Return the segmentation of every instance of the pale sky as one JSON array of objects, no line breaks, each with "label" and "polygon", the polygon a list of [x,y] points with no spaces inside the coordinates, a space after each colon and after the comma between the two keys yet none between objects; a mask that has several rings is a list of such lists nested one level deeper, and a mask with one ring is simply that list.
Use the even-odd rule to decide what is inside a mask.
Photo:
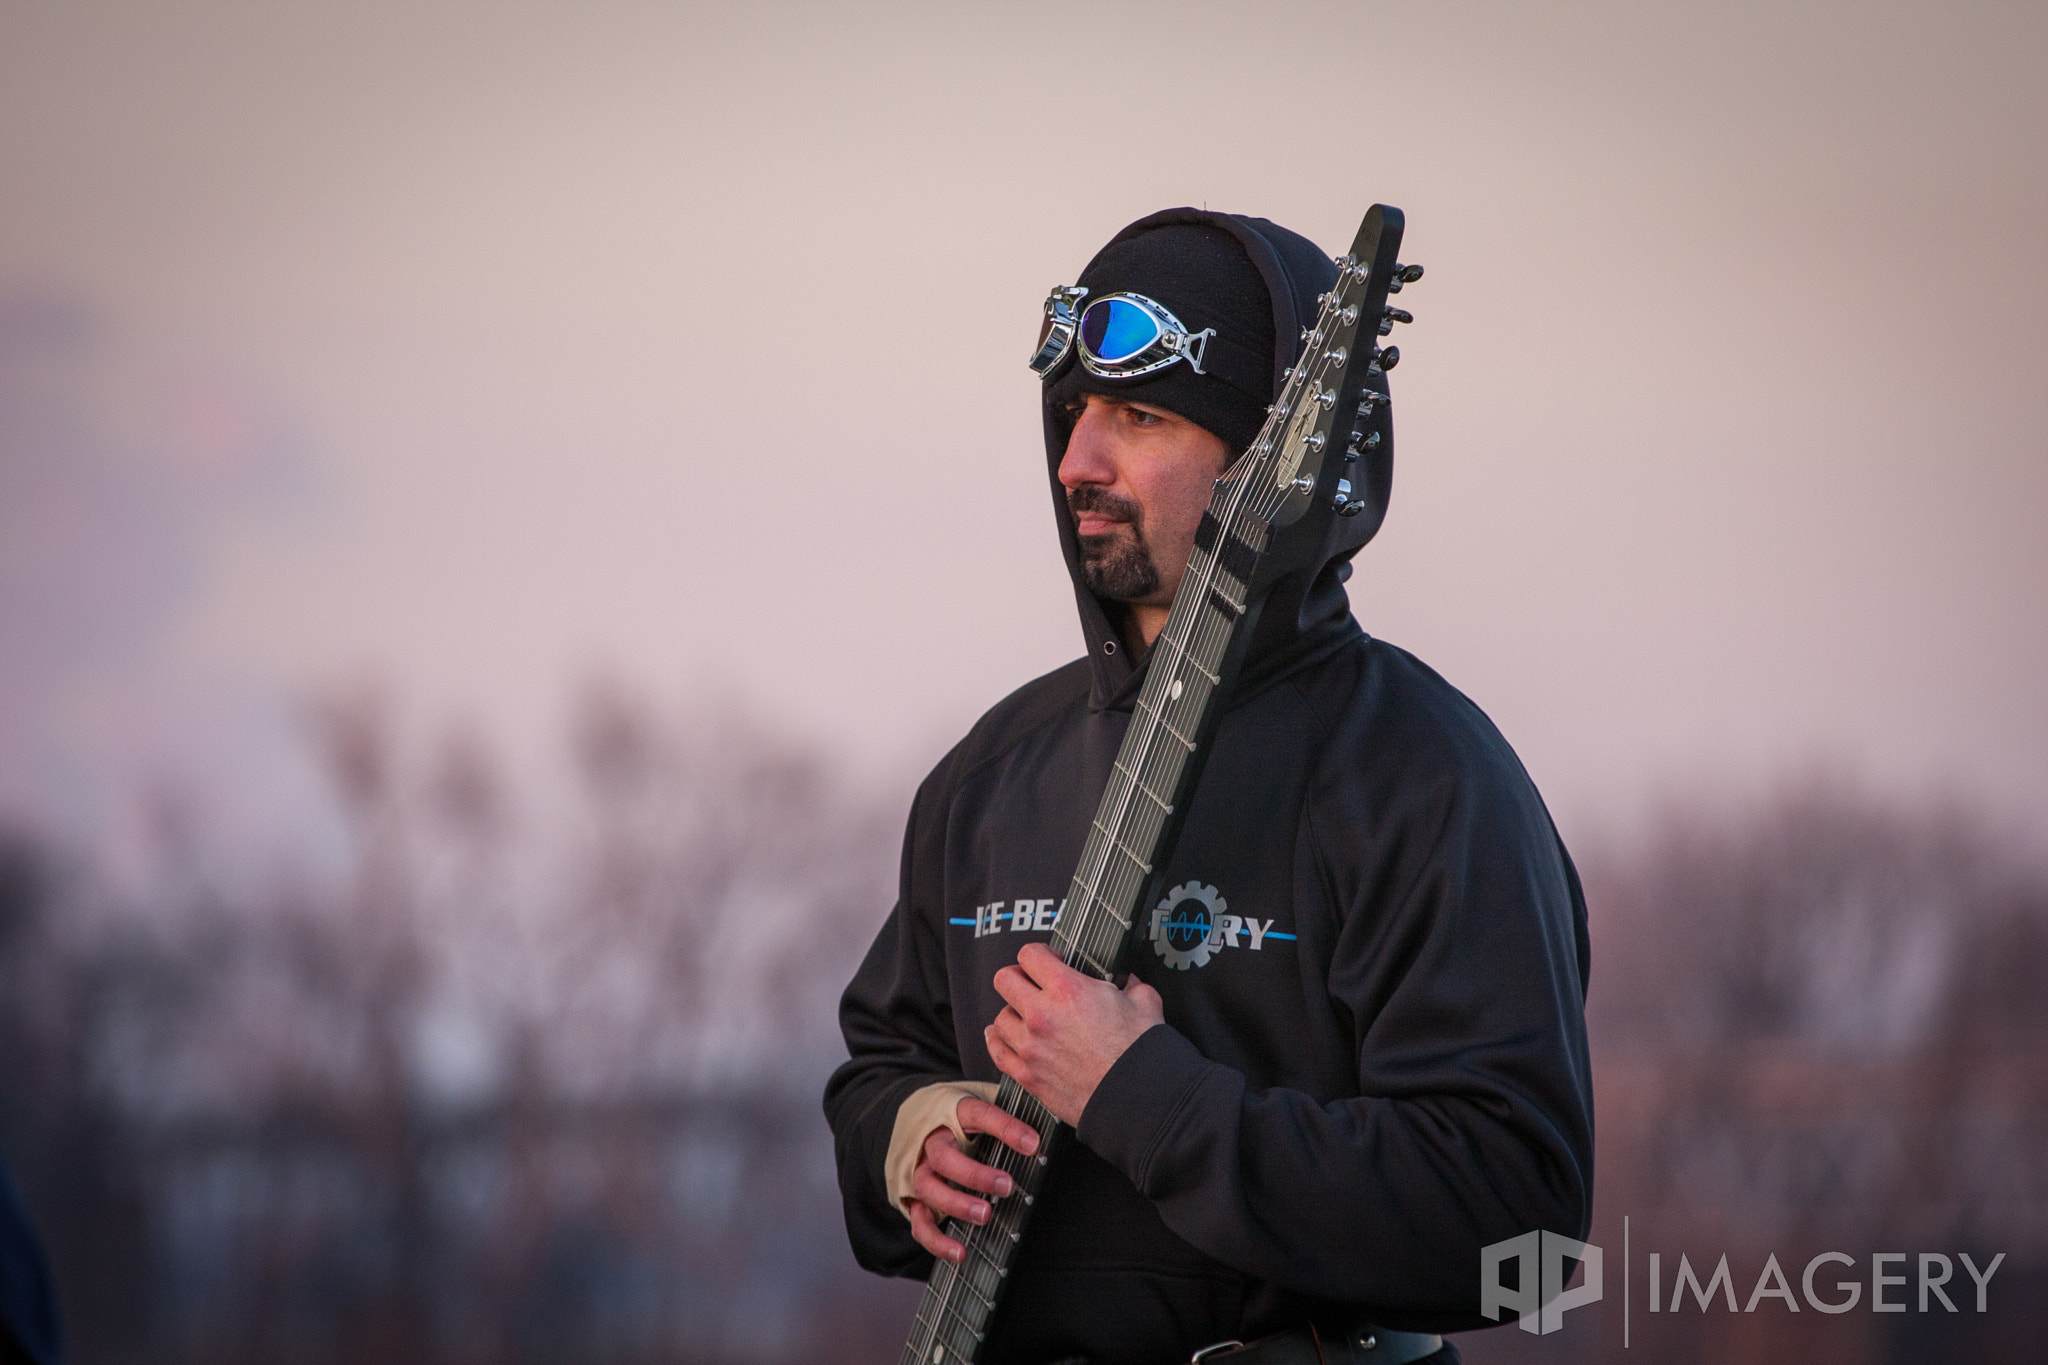
[{"label": "pale sky", "polygon": [[1052,529],[1028,353],[1041,300],[1127,220],[1181,202],[1267,215],[1341,251],[1370,202],[1400,205],[1426,279],[1405,294],[1394,504],[1351,589],[1365,628],[1418,653],[1489,711],[1573,836],[1621,824],[1659,792],[1752,792],[1820,764],[1904,793],[1954,792],[2048,832],[2048,259],[2048,11],[2038,6],[1236,5],[11,4],[0,10],[0,309],[15,379],[0,418],[0,589],[0,800],[90,820],[101,769],[190,771],[259,788],[275,781],[290,697],[380,677],[427,728],[470,716],[517,754],[553,752],[574,682],[598,669],[679,706],[724,691],[881,773],[919,773],[990,703],[1081,647]]}]

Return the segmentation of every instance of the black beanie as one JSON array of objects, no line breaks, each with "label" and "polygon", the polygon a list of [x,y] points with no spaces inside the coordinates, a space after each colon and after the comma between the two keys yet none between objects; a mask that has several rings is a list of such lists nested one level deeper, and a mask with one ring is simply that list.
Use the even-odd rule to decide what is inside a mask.
[{"label": "black beanie", "polygon": [[1184,359],[1137,378],[1103,377],[1089,372],[1072,351],[1046,390],[1045,401],[1055,409],[1085,392],[1115,395],[1157,405],[1190,420],[1222,439],[1234,451],[1242,451],[1256,436],[1274,399],[1274,307],[1265,281],[1243,247],[1225,230],[1198,224],[1172,223],[1115,239],[1093,259],[1077,282],[1089,291],[1080,306],[1110,293],[1138,293],[1166,307],[1191,334],[1214,328],[1203,355],[1203,374]]}]

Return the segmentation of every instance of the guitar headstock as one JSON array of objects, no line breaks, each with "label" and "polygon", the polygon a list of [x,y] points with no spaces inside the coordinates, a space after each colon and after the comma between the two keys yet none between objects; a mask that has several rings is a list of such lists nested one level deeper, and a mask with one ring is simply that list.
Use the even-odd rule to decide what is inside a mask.
[{"label": "guitar headstock", "polygon": [[1388,304],[1389,296],[1422,276],[1422,268],[1396,262],[1404,221],[1400,209],[1375,204],[1366,214],[1349,252],[1337,258],[1338,280],[1320,299],[1318,316],[1303,333],[1301,358],[1286,373],[1281,395],[1259,435],[1221,482],[1236,489],[1251,512],[1275,529],[1300,527],[1274,539],[1273,547],[1321,545],[1332,518],[1355,517],[1369,508],[1363,477],[1391,438],[1385,372],[1399,362],[1399,348],[1377,344],[1396,324],[1413,321],[1411,313]]}]

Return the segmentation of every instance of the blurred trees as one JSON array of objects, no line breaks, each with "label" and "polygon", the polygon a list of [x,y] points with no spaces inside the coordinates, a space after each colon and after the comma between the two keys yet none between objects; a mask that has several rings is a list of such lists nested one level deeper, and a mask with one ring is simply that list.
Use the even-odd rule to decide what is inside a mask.
[{"label": "blurred trees", "polygon": [[1897,812],[1840,787],[1809,786],[1749,815],[1724,820],[1672,819],[1636,857],[1588,869],[1597,957],[1588,1017],[1602,1051],[1597,1074],[1603,1106],[1624,1128],[1604,1127],[1604,1203],[1618,1199],[1642,1217],[1668,1215],[1730,1241],[1841,1245],[1994,1246],[2025,1260],[2048,1252],[2048,883],[2017,853],[1960,811]]},{"label": "blurred trees", "polygon": [[[1898,808],[1840,783],[1811,782],[1747,810],[1667,809],[1643,844],[1585,860],[1595,957],[1588,1014],[1594,1048],[1598,1160],[1594,1241],[1608,1248],[1607,1312],[1566,1317],[1567,1341],[1490,1332],[1466,1349],[1474,1362],[1565,1358],[1686,1362],[1937,1359],[2032,1360],[2048,1320],[2048,885],[2035,859],[1963,808]],[[1871,1252],[1971,1252],[1981,1266],[2003,1251],[1990,1315],[1819,1313],[1646,1314],[1644,1255],[1663,1253],[1668,1295],[1681,1252],[1704,1273],[1727,1253],[1743,1300],[1770,1254],[1796,1275],[1808,1257],[1831,1249],[1856,1257],[1866,1282]],[[1619,1304],[1624,1214],[1635,1259],[1631,1351],[1623,1353]]]},{"label": "blurred trees", "polygon": [[114,1360],[809,1360],[869,1329],[896,1344],[912,1296],[870,1286],[846,1253],[818,1092],[836,1054],[835,998],[892,897],[898,812],[739,715],[680,732],[616,687],[590,687],[575,710],[570,751],[577,788],[550,806],[522,802],[481,740],[459,729],[414,756],[375,692],[335,694],[309,709],[308,725],[343,817],[342,876],[280,876],[260,892],[224,869],[186,801],[159,800],[145,898],[123,900],[100,878],[17,836],[0,847],[0,1136],[52,1244],[77,1359]]},{"label": "blurred trees", "polygon": [[[845,1250],[818,1087],[840,1052],[832,1017],[838,993],[891,899],[902,801],[859,789],[798,745],[737,714],[678,727],[616,686],[596,685],[574,709],[562,782],[520,789],[477,734],[458,728],[427,744],[408,739],[375,692],[336,693],[308,710],[308,733],[335,792],[339,845],[326,870],[257,876],[175,793],[158,799],[140,895],[22,835],[0,839],[0,1140],[51,1240],[77,1359],[91,1361],[893,1360],[917,1290],[860,1275]],[[1501,1330],[1466,1339],[1469,1359],[1879,1360],[1911,1349],[2025,1359],[2048,1250],[2048,884],[2032,861],[1961,812],[1892,809],[1853,789],[1818,785],[1744,812],[1670,811],[1639,846],[1584,860],[1594,919],[1593,1031],[1599,1111],[1598,1240],[1617,1258],[1625,1212],[1636,1244],[1709,1265],[1726,1250],[1744,1279],[1768,1250],[1787,1262],[1820,1249],[2006,1251],[1992,1319],[1636,1315],[1634,1352],[1621,1357],[1612,1312],[1568,1315],[1564,1340]]]}]

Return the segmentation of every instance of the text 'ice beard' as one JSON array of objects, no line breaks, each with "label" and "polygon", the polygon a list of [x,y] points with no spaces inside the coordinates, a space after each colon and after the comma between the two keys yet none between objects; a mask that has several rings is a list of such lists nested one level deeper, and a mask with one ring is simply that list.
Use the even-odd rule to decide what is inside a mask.
[{"label": "text 'ice beard'", "polygon": [[1138,504],[1096,487],[1086,486],[1068,492],[1069,508],[1076,514],[1096,512],[1124,518],[1123,524],[1103,535],[1077,535],[1082,579],[1093,594],[1109,600],[1128,602],[1150,598],[1161,589],[1160,573],[1142,533],[1142,511]]}]

